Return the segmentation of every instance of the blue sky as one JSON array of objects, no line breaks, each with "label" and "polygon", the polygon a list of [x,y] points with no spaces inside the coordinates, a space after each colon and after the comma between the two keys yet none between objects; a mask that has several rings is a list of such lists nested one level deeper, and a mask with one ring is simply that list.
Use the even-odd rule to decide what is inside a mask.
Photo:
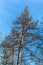
[{"label": "blue sky", "polygon": [[40,19],[43,15],[43,0],[0,0],[0,32],[2,32],[3,38],[6,34],[7,36],[10,32],[12,24],[12,21],[16,19],[16,17],[18,17],[21,13],[22,12],[23,12],[26,5],[28,5],[30,12],[30,13],[33,17],[34,20]]}]

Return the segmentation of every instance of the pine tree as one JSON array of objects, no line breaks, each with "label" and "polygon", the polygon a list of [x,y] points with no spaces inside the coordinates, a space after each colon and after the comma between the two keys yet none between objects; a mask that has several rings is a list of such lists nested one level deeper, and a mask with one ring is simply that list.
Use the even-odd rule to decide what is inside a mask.
[{"label": "pine tree", "polygon": [[[38,63],[38,65],[42,63],[43,59],[43,54],[42,56],[43,52],[42,42],[43,43],[42,41],[40,44],[41,39],[43,38],[40,33],[40,30],[38,26],[38,22],[33,21],[31,16],[30,15],[28,8],[27,6],[25,9],[25,10],[21,15],[21,16],[16,19],[17,20],[13,22],[13,27],[10,34],[8,35],[6,40],[7,40],[5,44],[6,46],[4,48],[7,46],[7,48],[6,49],[10,47],[10,50],[11,54],[9,53],[8,56],[10,54],[10,56],[9,57],[11,56],[12,57],[12,62],[11,65],[29,65],[30,64],[31,65],[32,61],[33,62],[37,65]],[[7,62],[9,62],[9,60],[11,60],[10,57],[9,59]],[[7,43],[7,44],[6,45],[6,43]],[[4,46],[4,45],[3,44],[3,46]],[[9,50],[8,49],[8,51],[9,51]],[[6,54],[5,53],[5,55],[6,55]],[[4,57],[4,59],[5,59],[5,58]],[[6,63],[6,64],[7,64],[7,63]]]},{"label": "pine tree", "polygon": [[[14,23],[13,22],[14,26],[12,30],[12,34],[14,38],[14,43],[17,47],[15,48],[18,48],[18,53],[17,57],[18,55],[17,61],[17,65],[28,64],[29,60],[31,61],[35,61],[34,62],[40,61],[41,58],[38,56],[37,55],[38,51],[37,53],[37,46],[40,45],[36,43],[38,43],[37,40],[38,40],[42,37],[41,36],[37,31],[38,29],[38,25],[37,27],[38,23],[33,21],[32,22],[32,18],[29,13],[28,7],[26,7],[24,12],[22,13],[20,17],[18,17],[18,18]],[[34,51],[35,46],[36,48]],[[34,49],[31,48],[32,46],[33,48]],[[27,62],[26,63],[26,61],[27,61]]]},{"label": "pine tree", "polygon": [[[13,61],[12,60],[13,58],[12,51],[13,53],[12,48],[9,44],[8,41],[8,37],[5,37],[5,40],[3,41],[1,46],[3,47],[3,53],[4,57],[3,55],[4,62],[3,60],[3,65],[14,65],[12,63]],[[14,50],[14,49],[13,48],[13,50]],[[12,58],[12,59],[11,60],[11,58]]]}]

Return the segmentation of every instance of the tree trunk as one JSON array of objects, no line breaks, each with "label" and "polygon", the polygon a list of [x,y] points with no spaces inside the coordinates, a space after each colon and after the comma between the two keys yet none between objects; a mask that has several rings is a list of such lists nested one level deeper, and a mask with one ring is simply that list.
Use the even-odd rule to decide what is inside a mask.
[{"label": "tree trunk", "polygon": [[12,50],[12,65],[14,65],[14,47]]},{"label": "tree trunk", "polygon": [[22,33],[22,37],[20,41],[19,51],[18,54],[17,65],[20,65],[21,58],[22,48],[22,44],[24,36]]},{"label": "tree trunk", "polygon": [[17,65],[20,65],[20,63],[21,57],[20,59],[21,55],[21,52],[22,50],[19,46],[19,49],[18,56]]}]

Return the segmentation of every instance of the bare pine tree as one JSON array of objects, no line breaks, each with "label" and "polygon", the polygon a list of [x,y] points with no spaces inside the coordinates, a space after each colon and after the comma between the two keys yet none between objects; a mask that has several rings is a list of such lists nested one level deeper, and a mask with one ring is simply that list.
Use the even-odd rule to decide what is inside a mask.
[{"label": "bare pine tree", "polygon": [[[27,65],[29,63],[29,60],[31,61],[31,60],[33,61],[34,60],[34,62],[37,62],[38,63],[43,58],[40,58],[40,56],[36,55],[40,52],[37,51],[38,48],[36,47],[39,46],[39,43],[38,40],[40,40],[41,39],[41,35],[39,34],[38,29],[40,29],[38,28],[38,23],[33,21],[32,21],[32,18],[29,13],[28,7],[26,7],[25,11],[21,15],[20,17],[18,17],[18,19],[13,23],[14,25],[13,29],[12,29],[12,33],[14,37],[14,44],[16,44],[18,47],[17,47],[18,48],[18,58],[17,58],[17,65],[22,65],[22,64],[26,64]],[[26,61],[27,61],[27,64]],[[36,49],[35,48],[36,48]],[[34,50],[35,49],[35,50]],[[38,61],[38,62],[37,61]]]},{"label": "bare pine tree", "polygon": [[[10,48],[10,53],[7,55],[8,59],[7,62],[9,62],[11,61],[11,58],[12,58],[12,63],[8,64],[11,65],[29,65],[30,64],[31,65],[32,62],[36,64],[36,65],[39,64],[37,65],[42,64],[43,58],[43,45],[42,47],[43,43],[41,40],[43,39],[43,37],[40,33],[40,28],[38,27],[39,25],[38,26],[38,21],[36,22],[32,20],[32,18],[29,13],[28,7],[26,7],[25,10],[21,15],[21,16],[16,19],[17,20],[13,22],[13,27],[10,34],[8,35],[7,40],[5,44],[6,46],[3,48],[7,48],[5,49]],[[5,53],[4,55],[6,55]],[[6,44],[6,43],[7,43],[8,44]],[[3,44],[3,46],[4,46],[4,45]],[[8,51],[9,51],[9,50],[8,49]],[[8,56],[9,56],[10,57],[8,57]],[[5,58],[5,57],[4,56],[4,58]],[[6,64],[7,64],[8,63],[6,63]],[[10,60],[10,61],[9,61],[9,60]]]}]

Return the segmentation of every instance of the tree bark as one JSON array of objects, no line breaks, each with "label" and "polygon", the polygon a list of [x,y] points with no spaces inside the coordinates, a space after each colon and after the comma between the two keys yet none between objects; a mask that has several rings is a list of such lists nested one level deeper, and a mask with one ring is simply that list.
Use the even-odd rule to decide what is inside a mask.
[{"label": "tree bark", "polygon": [[21,58],[22,48],[22,44],[24,36],[24,34],[22,34],[22,37],[20,41],[19,51],[18,54],[17,65],[20,65]]},{"label": "tree bark", "polygon": [[14,65],[14,47],[12,50],[12,65]]}]

